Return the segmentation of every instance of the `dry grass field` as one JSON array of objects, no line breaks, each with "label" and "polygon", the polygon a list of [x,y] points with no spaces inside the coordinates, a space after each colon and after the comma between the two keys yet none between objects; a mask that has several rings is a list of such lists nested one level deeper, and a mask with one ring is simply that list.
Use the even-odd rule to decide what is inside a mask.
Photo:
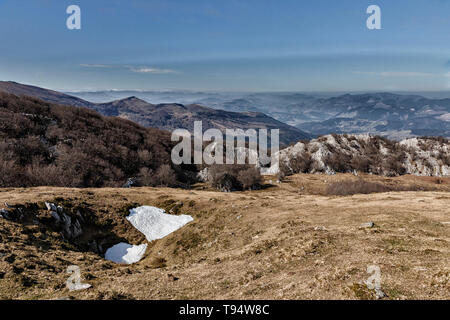
[{"label": "dry grass field", "polygon": [[[331,175],[293,175],[281,184],[267,178],[265,189],[254,191],[221,193],[200,185],[191,190],[160,188],[130,188],[75,189],[46,187],[0,189],[0,203],[23,206],[35,211],[36,216],[45,215],[43,201],[50,201],[68,208],[82,208],[95,222],[80,238],[71,243],[37,221],[22,223],[0,219],[0,299],[300,299],[375,299],[375,294],[362,283],[371,275],[366,272],[368,265],[378,265],[381,271],[381,287],[387,296],[383,299],[450,299],[450,178],[441,178],[405,176],[394,178],[365,175],[363,179],[402,191],[342,196],[327,195],[327,187],[335,181],[359,178],[348,174]],[[145,257],[134,265],[120,265],[104,260],[99,254],[79,249],[77,241],[103,238],[106,245],[121,241],[137,244],[145,242],[144,236],[134,229],[125,218],[128,209],[140,205],[155,205],[177,214],[190,214],[195,220],[166,237],[149,244]],[[93,286],[86,290],[69,292],[65,284],[68,277],[66,270],[69,265],[80,266],[83,282]],[[374,227],[360,227],[366,222],[374,222]]]}]

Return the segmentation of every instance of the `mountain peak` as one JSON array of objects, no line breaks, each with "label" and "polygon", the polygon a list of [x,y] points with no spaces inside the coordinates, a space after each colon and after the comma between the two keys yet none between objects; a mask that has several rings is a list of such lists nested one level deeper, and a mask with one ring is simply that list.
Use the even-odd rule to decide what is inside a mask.
[{"label": "mountain peak", "polygon": [[151,106],[151,104],[135,96],[132,96],[122,99],[115,100],[109,103],[103,103],[99,105],[111,104],[114,105],[133,106],[133,107],[140,106]]},{"label": "mountain peak", "polygon": [[147,102],[135,96],[131,96],[126,98],[116,100],[116,101],[120,101],[127,102],[125,101],[138,102],[143,102],[147,103]]}]

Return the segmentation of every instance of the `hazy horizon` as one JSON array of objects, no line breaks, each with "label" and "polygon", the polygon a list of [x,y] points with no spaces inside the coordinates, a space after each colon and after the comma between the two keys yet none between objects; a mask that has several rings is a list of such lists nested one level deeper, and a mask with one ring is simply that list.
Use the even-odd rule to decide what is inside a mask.
[{"label": "hazy horizon", "polygon": [[[123,93],[130,93],[143,94],[147,93],[156,94],[170,94],[170,93],[182,95],[196,94],[213,95],[248,95],[257,94],[290,95],[297,94],[328,98],[329,97],[335,97],[349,94],[353,95],[368,94],[388,93],[402,95],[416,95],[431,99],[450,99],[450,91],[376,91],[327,91],[218,91],[196,90],[176,89],[178,90],[168,89],[155,90],[135,89],[130,89],[126,90],[120,89],[110,89],[108,90],[62,90],[61,92],[75,96],[89,94],[110,93],[114,93],[118,94]],[[100,102],[107,102],[107,100],[103,101]],[[56,90],[51,88],[49,89]]]}]

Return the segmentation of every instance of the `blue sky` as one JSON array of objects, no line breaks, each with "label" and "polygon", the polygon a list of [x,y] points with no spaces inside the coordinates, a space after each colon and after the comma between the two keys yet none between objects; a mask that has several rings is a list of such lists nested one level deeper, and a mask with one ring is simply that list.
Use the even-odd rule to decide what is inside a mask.
[{"label": "blue sky", "polygon": [[[216,91],[432,91],[450,90],[450,0],[309,0],[94,0],[86,1],[44,0],[0,0],[0,79],[17,81],[62,90],[92,90],[115,89],[165,90],[176,89]],[[382,30],[367,30],[366,25],[366,8],[373,3],[380,6],[382,14]],[[73,3],[81,7],[82,30],[68,30],[66,26],[66,8]]]}]

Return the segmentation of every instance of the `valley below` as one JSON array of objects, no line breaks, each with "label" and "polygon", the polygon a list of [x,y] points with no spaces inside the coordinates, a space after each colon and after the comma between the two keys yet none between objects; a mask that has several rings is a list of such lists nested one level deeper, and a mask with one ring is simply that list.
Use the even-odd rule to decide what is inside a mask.
[{"label": "valley below", "polygon": [[[225,193],[216,191],[201,182],[189,190],[168,188],[58,188],[54,187],[4,188],[0,190],[0,203],[6,203],[3,210],[17,210],[32,218],[25,221],[17,221],[0,218],[0,299],[376,299],[376,294],[363,283],[372,275],[366,272],[369,265],[380,267],[382,288],[386,299],[450,299],[450,178],[403,176],[391,178],[373,175],[338,174],[334,175],[298,174],[290,176],[280,183],[274,177],[266,176],[262,190]],[[116,242],[123,241],[136,245],[146,243],[144,236],[132,227],[126,219],[129,209],[143,205],[159,207],[174,215],[189,214],[194,220],[164,238],[149,242],[142,260],[133,264],[118,264],[104,259],[103,251]],[[45,202],[52,202],[70,212],[80,212],[85,222],[82,234],[70,239],[51,227]],[[342,181],[356,181],[361,178],[399,191],[337,196],[327,193],[328,185]],[[65,284],[70,275],[66,271],[71,264],[80,267],[81,282],[92,285],[87,290],[69,291]],[[98,250],[84,245],[95,241],[104,247]]]}]

